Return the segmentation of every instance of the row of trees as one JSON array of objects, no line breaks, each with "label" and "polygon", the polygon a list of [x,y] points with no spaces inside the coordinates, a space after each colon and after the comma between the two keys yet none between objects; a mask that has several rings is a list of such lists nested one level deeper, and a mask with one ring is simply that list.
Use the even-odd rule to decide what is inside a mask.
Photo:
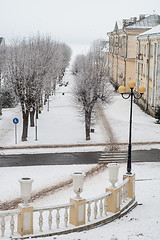
[{"label": "row of trees", "polygon": [[11,88],[14,92],[20,102],[22,111],[23,121],[22,141],[27,141],[29,116],[30,114],[31,120],[31,126],[34,126],[34,119],[35,111],[38,119],[38,114],[39,110],[43,105],[49,97],[49,95],[55,91],[56,83],[60,81],[64,74],[65,70],[68,66],[71,55],[71,51],[70,47],[63,43],[59,43],[54,41],[48,36],[43,37],[43,36],[38,35],[35,37],[31,37],[28,39],[24,39],[20,41],[15,41],[10,45],[5,47],[3,62],[2,67],[3,78],[4,78],[3,84],[3,88]]},{"label": "row of trees", "polygon": [[90,133],[91,123],[96,107],[100,104],[107,103],[111,100],[113,91],[110,83],[109,82],[109,78],[107,78],[108,70],[108,66],[106,66],[106,55],[101,50],[101,46],[97,40],[91,48],[90,52],[86,55],[78,55],[75,60],[73,66],[72,72],[75,76],[74,95],[80,105],[82,109],[84,114],[85,126],[86,140],[90,140]]}]

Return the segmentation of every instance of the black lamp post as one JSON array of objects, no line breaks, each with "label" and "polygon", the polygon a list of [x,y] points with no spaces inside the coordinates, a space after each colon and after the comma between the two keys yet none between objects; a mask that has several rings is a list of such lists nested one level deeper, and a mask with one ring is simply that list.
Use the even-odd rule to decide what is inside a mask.
[{"label": "black lamp post", "polygon": [[[118,90],[121,94],[124,99],[129,99],[131,97],[130,114],[130,120],[129,131],[129,135],[128,152],[127,169],[127,174],[132,174],[131,171],[131,156],[132,140],[131,142],[132,134],[132,112],[133,102],[133,98],[135,99],[139,99],[141,98],[143,94],[146,90],[143,86],[140,86],[138,90],[139,94],[139,97],[135,91],[134,93],[134,88],[136,85],[137,84],[133,81],[129,81],[128,85],[130,89],[130,92],[126,92],[126,88],[124,86],[120,86]],[[124,94],[128,94],[127,98],[126,96],[125,98]]]}]

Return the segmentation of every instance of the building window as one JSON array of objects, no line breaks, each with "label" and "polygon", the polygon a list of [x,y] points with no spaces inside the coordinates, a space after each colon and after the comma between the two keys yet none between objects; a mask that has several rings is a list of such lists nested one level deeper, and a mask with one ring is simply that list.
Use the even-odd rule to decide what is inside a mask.
[{"label": "building window", "polygon": [[149,78],[152,79],[152,67],[150,66]]},{"label": "building window", "polygon": [[141,67],[140,73],[143,74],[143,70],[144,72],[143,68],[143,64],[142,62]]},{"label": "building window", "polygon": [[144,52],[143,53],[145,57],[146,55],[146,45],[144,45],[144,50],[143,48]]},{"label": "building window", "polygon": [[154,45],[150,44],[150,57],[153,57],[153,46]]}]

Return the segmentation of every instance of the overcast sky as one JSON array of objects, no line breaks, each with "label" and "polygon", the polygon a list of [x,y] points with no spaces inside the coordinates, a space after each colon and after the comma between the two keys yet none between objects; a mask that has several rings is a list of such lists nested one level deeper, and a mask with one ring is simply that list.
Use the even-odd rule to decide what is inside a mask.
[{"label": "overcast sky", "polygon": [[154,10],[158,14],[160,14],[160,0],[154,0],[150,1],[144,0],[109,0],[111,1],[103,0],[0,0],[0,36],[4,37],[7,41],[13,39],[11,38],[19,36],[21,37],[35,34],[38,32],[44,34],[51,34],[55,40],[66,43],[71,46],[76,44],[83,45],[89,45],[96,39],[102,38],[106,39],[108,32],[113,30],[116,21],[120,21],[124,18],[137,17],[141,14],[153,14]]}]

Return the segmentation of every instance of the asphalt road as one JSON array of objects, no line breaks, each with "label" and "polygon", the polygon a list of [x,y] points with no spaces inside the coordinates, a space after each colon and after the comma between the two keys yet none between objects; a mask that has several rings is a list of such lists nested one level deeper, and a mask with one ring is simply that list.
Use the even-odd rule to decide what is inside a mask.
[{"label": "asphalt road", "polygon": [[[100,158],[101,152],[77,152],[75,153],[55,153],[35,154],[29,154],[9,155],[0,155],[0,167],[22,166],[26,166],[45,165],[61,165],[82,164],[91,164],[98,163],[98,159]],[[153,150],[142,150],[132,151],[132,161],[145,162],[152,162],[160,161],[160,150],[156,149],[151,149]]]}]

